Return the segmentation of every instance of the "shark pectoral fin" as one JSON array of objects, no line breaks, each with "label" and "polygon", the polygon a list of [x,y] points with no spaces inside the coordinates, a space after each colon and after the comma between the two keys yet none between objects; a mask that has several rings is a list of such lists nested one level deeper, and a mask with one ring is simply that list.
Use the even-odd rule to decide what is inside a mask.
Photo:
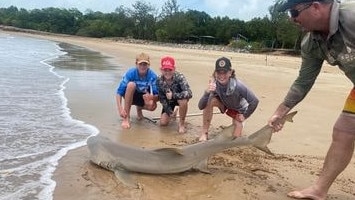
[{"label": "shark pectoral fin", "polygon": [[134,180],[129,172],[124,170],[114,170],[114,173],[117,178],[118,179],[126,186],[133,188],[139,188],[139,186],[136,181],[137,180]]},{"label": "shark pectoral fin", "polygon": [[204,173],[211,174],[211,173],[208,168],[208,159],[206,159],[201,161],[197,164],[198,165],[193,166],[193,169],[197,170]]},{"label": "shark pectoral fin", "polygon": [[217,140],[225,140],[229,138],[230,138],[231,134],[232,132],[233,134],[234,128],[235,127],[232,123],[231,125],[224,127],[220,133],[215,137],[212,139]]},{"label": "shark pectoral fin", "polygon": [[167,148],[161,148],[153,150],[159,152],[160,152],[160,151],[172,153],[176,154],[183,155],[183,151],[181,149],[177,148],[169,147],[165,147]]}]

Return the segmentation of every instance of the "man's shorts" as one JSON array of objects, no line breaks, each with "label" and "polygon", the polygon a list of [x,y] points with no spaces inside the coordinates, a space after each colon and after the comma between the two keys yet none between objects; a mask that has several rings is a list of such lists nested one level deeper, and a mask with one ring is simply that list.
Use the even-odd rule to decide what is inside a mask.
[{"label": "man's shorts", "polygon": [[346,133],[355,134],[355,88],[353,88],[350,92],[350,93],[347,99],[346,100],[343,110],[343,111],[340,115],[334,126],[334,128],[338,130]]},{"label": "man's shorts", "polygon": [[355,88],[353,88],[350,92],[349,96],[348,96],[343,109],[343,112],[348,113],[355,114]]}]

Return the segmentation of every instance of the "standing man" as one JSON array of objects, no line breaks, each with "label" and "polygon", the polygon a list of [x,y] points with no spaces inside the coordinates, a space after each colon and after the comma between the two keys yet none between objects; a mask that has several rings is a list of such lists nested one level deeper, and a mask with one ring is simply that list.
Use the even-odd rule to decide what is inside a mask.
[{"label": "standing man", "polygon": [[[156,85],[157,75],[150,68],[150,59],[148,55],[144,53],[136,55],[136,66],[129,69],[124,75],[118,87],[116,96],[116,100],[118,112],[122,119],[122,128],[126,129],[130,128],[130,115],[131,105],[136,105],[137,115],[137,119],[140,120],[143,118],[142,110],[154,111],[157,106],[156,102],[158,101],[158,91]],[[124,99],[124,105],[122,102],[122,96]]]},{"label": "standing man", "polygon": [[[280,11],[288,11],[293,22],[300,26],[303,30],[308,31],[301,44],[302,64],[297,78],[292,85],[284,100],[279,106],[269,120],[269,125],[273,127],[275,131],[282,130],[282,125],[277,121],[284,116],[295,106],[302,101],[313,85],[317,77],[321,70],[322,65],[325,59],[330,65],[338,65],[354,85],[355,82],[355,1],[344,1],[340,3],[338,0],[288,0],[280,6]],[[344,107],[333,127],[332,142],[325,159],[322,171],[315,183],[309,187],[303,190],[290,192],[288,196],[301,199],[305,198],[317,200],[325,200],[329,189],[336,178],[348,165],[352,157],[354,151],[355,131],[355,86],[350,91],[345,103]]]},{"label": "standing man", "polygon": [[168,125],[170,121],[174,111],[175,106],[179,106],[179,124],[178,133],[185,133],[185,119],[188,109],[188,102],[192,97],[192,92],[188,83],[184,75],[176,70],[175,61],[173,57],[169,56],[165,56],[161,58],[161,76],[159,76],[157,84],[159,93],[159,99],[162,105],[162,112],[160,120],[160,125],[164,126]]}]

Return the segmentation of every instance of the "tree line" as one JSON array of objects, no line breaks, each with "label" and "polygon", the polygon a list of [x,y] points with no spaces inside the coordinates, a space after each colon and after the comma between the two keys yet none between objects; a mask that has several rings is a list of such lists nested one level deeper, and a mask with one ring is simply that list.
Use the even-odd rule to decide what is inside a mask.
[{"label": "tree line", "polygon": [[37,30],[47,32],[99,38],[108,37],[120,37],[175,43],[197,43],[208,44],[229,45],[236,48],[251,48],[255,50],[280,48],[298,50],[302,34],[297,27],[290,23],[287,14],[278,12],[277,9],[280,6],[281,0],[275,0],[275,4],[269,7],[270,17],[266,16],[262,18],[254,18],[249,21],[244,21],[227,17],[211,17],[208,13],[195,10],[189,10],[185,11],[181,9],[176,0],[167,0],[159,10],[146,1],[137,1],[132,4],[132,10],[123,6],[117,7],[114,12],[110,13],[95,12],[89,9],[83,13],[76,9],[49,8],[28,10],[13,6],[6,8],[0,8],[0,24],[20,28]]}]

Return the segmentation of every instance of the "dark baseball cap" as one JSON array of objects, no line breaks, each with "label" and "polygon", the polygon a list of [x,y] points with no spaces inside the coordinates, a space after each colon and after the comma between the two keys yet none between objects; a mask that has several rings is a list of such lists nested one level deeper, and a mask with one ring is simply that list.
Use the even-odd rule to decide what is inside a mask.
[{"label": "dark baseball cap", "polygon": [[325,0],[284,0],[282,4],[281,2],[281,5],[278,10],[279,12],[283,12],[290,9],[299,4],[309,3],[316,2],[321,2]]},{"label": "dark baseball cap", "polygon": [[229,59],[225,57],[220,57],[222,58],[217,59],[215,66],[215,71],[230,71],[231,69],[231,63]]}]

